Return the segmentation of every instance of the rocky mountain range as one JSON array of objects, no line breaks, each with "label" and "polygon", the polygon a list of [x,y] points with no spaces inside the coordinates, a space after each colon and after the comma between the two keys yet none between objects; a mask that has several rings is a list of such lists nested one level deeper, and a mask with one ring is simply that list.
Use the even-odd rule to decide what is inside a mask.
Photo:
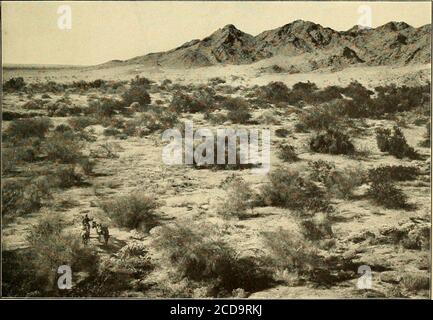
[{"label": "rocky mountain range", "polygon": [[275,57],[279,57],[289,61],[293,58],[298,57],[293,65],[286,64],[296,72],[300,69],[311,70],[329,67],[338,68],[359,64],[372,65],[397,65],[431,63],[430,51],[431,29],[431,24],[415,28],[403,22],[390,22],[376,28],[364,28],[355,26],[346,31],[337,31],[309,21],[297,20],[278,28],[262,32],[256,36],[245,33],[238,29],[233,25],[227,25],[203,39],[192,40],[174,49],[165,52],[153,53],[123,61],[112,61],[106,64],[137,64],[149,66],[156,66],[184,68],[202,67],[223,64],[232,64],[237,65],[248,64]]}]

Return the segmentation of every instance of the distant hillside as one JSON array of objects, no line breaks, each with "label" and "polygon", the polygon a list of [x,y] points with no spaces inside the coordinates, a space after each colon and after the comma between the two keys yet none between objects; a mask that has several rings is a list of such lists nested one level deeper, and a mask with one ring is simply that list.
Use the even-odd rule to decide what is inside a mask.
[{"label": "distant hillside", "polygon": [[238,30],[234,25],[228,25],[216,31],[204,39],[190,41],[177,48],[165,52],[153,53],[123,61],[118,60],[109,62],[101,66],[109,66],[133,64],[181,68],[188,68],[208,66],[223,64],[248,64],[269,58],[279,56],[288,58],[306,55],[301,67],[305,71],[329,67],[340,69],[350,65],[362,64],[369,65],[399,65],[425,63],[431,63],[430,44],[431,25],[426,25],[419,28],[415,28],[403,22],[391,22],[376,28],[366,29],[356,26],[346,31],[336,31],[308,21],[297,20],[279,28],[262,32],[256,37]]}]

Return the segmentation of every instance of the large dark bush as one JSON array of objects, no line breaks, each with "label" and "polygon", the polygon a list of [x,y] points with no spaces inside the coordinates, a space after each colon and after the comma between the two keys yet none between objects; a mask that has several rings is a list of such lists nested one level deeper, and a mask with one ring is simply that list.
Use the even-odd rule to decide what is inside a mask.
[{"label": "large dark bush", "polygon": [[132,195],[120,196],[111,200],[103,201],[100,205],[104,212],[109,215],[118,226],[133,229],[140,229],[141,231],[148,232],[159,223],[159,216],[155,211],[160,205],[153,197],[141,194],[130,194]]},{"label": "large dark bush", "polygon": [[329,203],[324,192],[315,184],[311,181],[300,176],[299,172],[286,169],[278,169],[269,174],[270,183],[263,186],[260,193],[259,198],[266,205],[276,206],[288,208],[296,210],[307,210],[315,212],[322,211],[326,211],[330,210]]},{"label": "large dark bush", "polygon": [[413,147],[409,146],[401,130],[398,126],[394,126],[392,133],[390,129],[380,128],[376,130],[376,137],[377,143],[379,150],[383,152],[387,152],[392,155],[399,159],[407,157],[411,159],[419,159],[419,154],[415,151]]},{"label": "large dark bush", "polygon": [[134,102],[135,102],[139,103],[141,107],[143,107],[151,103],[151,100],[150,96],[147,91],[147,85],[132,85],[129,89],[122,94],[122,98],[124,106],[128,107]]},{"label": "large dark bush", "polygon": [[325,132],[319,133],[312,137],[310,141],[310,147],[311,151],[322,153],[337,154],[352,154],[355,152],[355,148],[349,137],[349,136],[338,130],[329,129]]},{"label": "large dark bush", "polygon": [[43,139],[48,132],[52,124],[51,120],[47,118],[35,118],[33,119],[27,118],[25,119],[20,119],[12,121],[9,125],[5,130],[3,136],[4,141],[11,141],[16,142],[20,140],[34,137],[38,138]]}]

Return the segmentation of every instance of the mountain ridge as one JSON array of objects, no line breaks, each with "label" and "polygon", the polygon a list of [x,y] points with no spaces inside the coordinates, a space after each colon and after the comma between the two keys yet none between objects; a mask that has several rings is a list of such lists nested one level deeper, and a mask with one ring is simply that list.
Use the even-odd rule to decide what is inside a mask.
[{"label": "mountain ridge", "polygon": [[193,39],[171,50],[147,54],[122,61],[110,61],[100,66],[115,64],[138,64],[146,66],[156,66],[180,68],[190,68],[220,65],[238,65],[249,64],[266,59],[278,56],[289,58],[305,55],[309,60],[301,67],[307,71],[322,68],[339,68],[358,64],[375,65],[401,65],[431,62],[430,52],[431,30],[431,24],[415,28],[404,22],[391,21],[375,28],[366,28],[356,25],[345,31],[337,31],[331,28],[322,26],[310,21],[296,20],[277,28],[264,31],[255,36],[241,31],[232,24],[228,24],[202,39]]}]

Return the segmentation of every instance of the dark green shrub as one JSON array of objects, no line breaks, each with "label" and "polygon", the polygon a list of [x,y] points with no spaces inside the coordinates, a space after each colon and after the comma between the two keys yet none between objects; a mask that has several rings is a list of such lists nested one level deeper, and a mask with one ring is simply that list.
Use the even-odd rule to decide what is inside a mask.
[{"label": "dark green shrub", "polygon": [[395,209],[408,209],[407,197],[402,190],[396,187],[394,183],[390,180],[385,177],[381,176],[375,176],[369,178],[375,178],[370,182],[370,186],[367,192],[368,197],[373,200],[373,202],[386,208]]},{"label": "dark green shrub", "polygon": [[2,181],[2,216],[10,218],[27,214],[37,211],[42,207],[44,201],[50,198],[51,195],[47,181],[40,179],[34,179],[30,181],[24,180],[6,180]]},{"label": "dark green shrub", "polygon": [[248,291],[256,291],[264,289],[274,282],[258,256],[253,260],[247,257],[239,257],[235,250],[224,241],[214,237],[215,229],[207,226],[202,226],[195,228],[189,224],[179,224],[172,226],[164,226],[154,243],[156,248],[164,253],[170,264],[176,268],[177,276],[182,278],[184,277],[194,281],[204,283],[211,287],[211,296],[229,296],[234,289],[242,288]]},{"label": "dark green shrub", "polygon": [[312,137],[310,141],[310,150],[314,152],[322,153],[337,154],[352,154],[355,152],[355,148],[350,139],[347,135],[342,132],[338,130],[329,129],[323,133],[319,133]]},{"label": "dark green shrub", "polygon": [[278,154],[279,158],[286,162],[295,162],[299,160],[299,158],[296,153],[294,147],[288,144],[283,144],[279,146]]},{"label": "dark green shrub", "polygon": [[259,197],[263,204],[288,208],[296,210],[307,210],[315,212],[322,211],[328,211],[331,209],[328,201],[325,196],[325,193],[314,183],[301,177],[299,172],[282,169],[278,169],[269,174],[270,183],[262,187]]},{"label": "dark green shrub", "polygon": [[337,170],[333,164],[322,160],[309,162],[309,165],[312,170],[310,174],[310,179],[323,183],[326,187],[329,194],[337,197],[338,198],[348,199],[352,198],[354,189],[366,182],[365,174],[358,168],[346,168],[342,170]]},{"label": "dark green shrub", "polygon": [[260,87],[256,93],[259,98],[269,101],[270,103],[287,102],[288,102],[289,98],[289,90],[287,86],[282,82],[270,82],[268,85]]},{"label": "dark green shrub", "polygon": [[419,169],[415,167],[406,166],[398,165],[397,166],[387,165],[388,166],[383,166],[375,168],[369,170],[368,174],[370,180],[389,180],[400,181],[415,180],[419,174]]},{"label": "dark green shrub", "polygon": [[60,166],[56,167],[52,174],[53,186],[60,188],[69,188],[82,185],[84,179],[83,175],[77,172],[75,165],[68,165],[64,166]]},{"label": "dark green shrub", "polygon": [[94,125],[98,123],[97,119],[92,117],[86,116],[81,116],[77,117],[73,117],[69,119],[68,120],[68,124],[75,130],[80,131],[84,129],[89,126]]},{"label": "dark green shrub", "polygon": [[179,113],[185,112],[186,113],[190,113],[203,112],[207,110],[208,106],[204,102],[200,100],[195,97],[188,95],[179,91],[175,92],[173,96],[169,106],[170,110]]},{"label": "dark green shrub", "polygon": [[151,103],[151,99],[150,96],[147,91],[147,85],[132,85],[129,89],[122,94],[122,97],[123,105],[127,107],[131,105],[134,101],[138,103],[142,106],[145,106]]},{"label": "dark green shrub", "polygon": [[117,114],[123,110],[124,106],[121,101],[116,100],[111,98],[102,98],[98,100],[94,100],[89,103],[89,107],[85,110],[86,114],[90,115],[91,114],[97,117],[107,117],[109,118]]},{"label": "dark green shrub", "polygon": [[136,86],[141,86],[147,89],[150,89],[151,85],[154,82],[145,77],[141,77],[137,75],[135,78],[130,81],[131,87]]},{"label": "dark green shrub", "polygon": [[25,88],[26,86],[26,84],[23,78],[22,77],[18,77],[16,78],[12,78],[3,83],[3,90],[7,92],[19,91]]},{"label": "dark green shrub", "polygon": [[305,108],[299,115],[299,123],[303,126],[301,127],[316,130],[325,130],[340,127],[344,120],[341,114],[341,100],[336,100],[320,105],[311,107],[307,109]]},{"label": "dark green shrub", "polygon": [[286,270],[297,275],[299,278],[311,281],[323,285],[332,285],[337,282],[349,279],[354,277],[356,268],[349,258],[331,257],[317,246],[316,243],[292,232],[292,230],[285,230],[281,229],[275,232],[268,232],[262,233],[266,247],[270,252],[269,258],[275,267],[280,270]]},{"label": "dark green shrub", "polygon": [[9,125],[4,132],[3,137],[4,141],[11,141],[16,142],[20,140],[34,137],[38,138],[43,139],[48,132],[51,126],[52,126],[52,122],[47,118],[37,118],[33,119],[20,119],[12,121]]},{"label": "dark green shrub", "polygon": [[46,155],[46,159],[50,161],[64,163],[69,163],[71,164],[76,163],[83,157],[82,150],[83,148],[82,143],[78,142],[74,135],[63,133],[56,132],[46,139],[42,147],[43,151]]},{"label": "dark green shrub", "polygon": [[283,138],[287,137],[290,133],[290,131],[286,129],[282,128],[280,128],[275,130],[275,135],[278,137]]},{"label": "dark green shrub", "polygon": [[392,135],[390,129],[384,129],[380,128],[376,130],[376,137],[377,143],[379,150],[383,152],[387,152],[392,155],[399,159],[407,157],[411,159],[419,159],[419,154],[410,146],[409,146],[400,128],[396,126],[394,126]]}]

